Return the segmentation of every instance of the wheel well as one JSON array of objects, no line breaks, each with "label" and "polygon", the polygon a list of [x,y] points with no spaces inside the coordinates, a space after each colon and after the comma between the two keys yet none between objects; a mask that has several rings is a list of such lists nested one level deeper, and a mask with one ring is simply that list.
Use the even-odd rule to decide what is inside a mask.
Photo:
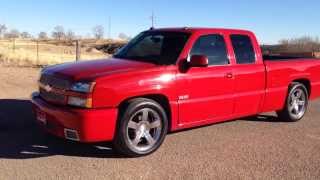
[{"label": "wheel well", "polygon": [[308,96],[310,97],[311,93],[311,84],[309,80],[307,79],[297,79],[292,82],[297,82],[302,84],[306,87],[308,92]]},{"label": "wheel well", "polygon": [[128,102],[133,99],[138,98],[145,98],[153,100],[160,104],[164,109],[166,113],[168,120],[168,126],[169,124],[168,131],[172,130],[171,129],[171,109],[168,98],[164,95],[160,94],[148,94],[150,95],[137,96],[128,98],[124,100],[120,103],[118,107],[119,107],[119,116],[125,110],[128,105]]}]

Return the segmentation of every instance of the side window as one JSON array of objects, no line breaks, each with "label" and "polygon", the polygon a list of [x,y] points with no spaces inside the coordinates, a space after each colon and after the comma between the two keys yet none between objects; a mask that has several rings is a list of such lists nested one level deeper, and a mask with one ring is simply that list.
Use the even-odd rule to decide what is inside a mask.
[{"label": "side window", "polygon": [[231,39],[232,43],[236,58],[237,64],[254,64],[255,62],[255,54],[251,40],[249,36],[243,35],[231,35]]},{"label": "side window", "polygon": [[205,36],[201,36],[195,43],[190,53],[190,56],[195,55],[205,55],[208,57],[209,65],[222,65],[229,64],[225,41],[222,35],[205,35]]}]

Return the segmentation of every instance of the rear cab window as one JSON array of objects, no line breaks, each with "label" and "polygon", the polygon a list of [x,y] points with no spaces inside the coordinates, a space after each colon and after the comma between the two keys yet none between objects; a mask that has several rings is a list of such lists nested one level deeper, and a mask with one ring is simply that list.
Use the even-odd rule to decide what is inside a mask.
[{"label": "rear cab window", "polygon": [[204,35],[199,37],[194,44],[190,52],[189,58],[193,55],[205,55],[209,58],[208,59],[209,66],[220,65],[225,65],[229,64],[228,54],[225,40],[223,36],[218,34],[213,34],[209,35]]},{"label": "rear cab window", "polygon": [[234,35],[230,35],[230,37],[235,55],[237,64],[255,64],[256,60],[255,52],[253,46],[251,39],[248,35],[232,34]]}]

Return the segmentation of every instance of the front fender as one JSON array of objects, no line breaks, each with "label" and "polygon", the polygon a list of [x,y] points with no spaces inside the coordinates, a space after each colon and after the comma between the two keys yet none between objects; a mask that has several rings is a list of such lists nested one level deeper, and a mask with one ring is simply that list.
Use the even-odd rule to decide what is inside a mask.
[{"label": "front fender", "polygon": [[170,101],[175,99],[176,95],[176,87],[175,83],[176,75],[175,71],[168,71],[161,68],[161,69],[130,73],[123,74],[121,75],[111,76],[107,78],[98,79],[96,82],[96,86],[93,93],[93,108],[117,107],[122,101],[131,97],[136,97],[154,94],[160,94],[166,96]]}]

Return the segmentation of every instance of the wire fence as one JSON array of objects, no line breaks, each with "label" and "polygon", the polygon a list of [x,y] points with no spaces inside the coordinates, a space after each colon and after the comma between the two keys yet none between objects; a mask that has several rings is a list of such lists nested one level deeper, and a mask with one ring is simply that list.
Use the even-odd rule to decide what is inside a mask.
[{"label": "wire fence", "polygon": [[93,42],[82,42],[78,40],[72,41],[36,40],[7,39],[5,40],[1,39],[0,42],[0,60],[3,62],[20,65],[47,65],[68,62],[84,59],[90,60],[91,59],[97,59],[106,57],[108,54],[103,52],[96,49],[96,44]]}]

